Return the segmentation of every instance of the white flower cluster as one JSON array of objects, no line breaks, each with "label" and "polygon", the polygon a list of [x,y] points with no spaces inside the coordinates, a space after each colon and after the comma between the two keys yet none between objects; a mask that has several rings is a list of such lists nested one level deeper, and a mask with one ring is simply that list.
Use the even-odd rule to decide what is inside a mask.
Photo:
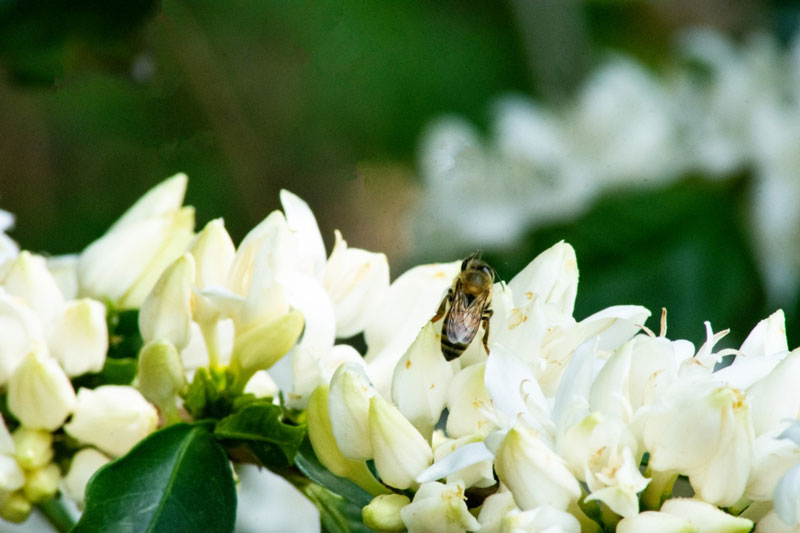
[{"label": "white flower cluster", "polygon": [[748,169],[754,176],[749,207],[758,259],[772,300],[789,304],[785,296],[795,294],[800,278],[800,215],[796,207],[800,201],[800,159],[797,148],[800,138],[800,38],[785,51],[774,39],[759,34],[740,46],[709,30],[689,33],[680,42],[673,67],[660,78],[630,58],[615,56],[599,67],[583,85],[574,101],[560,108],[549,108],[522,97],[505,98],[496,103],[490,137],[484,140],[475,128],[459,117],[446,117],[433,124],[421,142],[420,169],[426,191],[411,220],[421,244],[458,250],[471,245],[509,247],[530,227],[579,215],[600,193],[622,187],[654,187],[693,173],[715,179]]},{"label": "white flower cluster", "polygon": [[[461,357],[449,363],[441,354],[439,324],[429,322],[457,269],[457,264],[416,267],[392,284],[377,317],[390,316],[394,328],[381,329],[379,317],[366,330],[370,353],[365,364],[340,365],[329,385],[315,390],[309,410],[309,434],[320,459],[334,474],[348,477],[377,497],[364,510],[365,524],[376,529],[421,531],[595,531],[616,526],[619,532],[696,531],[747,532],[758,522],[757,531],[800,531],[800,446],[781,435],[800,412],[800,350],[788,351],[781,310],[759,323],[738,350],[713,350],[727,331],[715,334],[707,323],[707,341],[697,350],[690,341],[665,338],[666,318],[664,314],[659,337],[642,326],[651,312],[639,306],[612,306],[578,322],[572,317],[579,275],[574,250],[562,241],[541,254],[507,284],[495,283],[488,356],[479,342],[473,342]],[[363,466],[372,459],[381,482],[392,489],[414,491],[413,500],[402,494],[386,494]],[[395,361],[390,386],[383,382],[380,367]],[[471,493],[484,493],[484,501],[467,505]],[[683,485],[686,497],[671,498],[673,487]],[[725,355],[733,357],[733,364],[714,371]],[[430,281],[442,278],[438,289]]]}]

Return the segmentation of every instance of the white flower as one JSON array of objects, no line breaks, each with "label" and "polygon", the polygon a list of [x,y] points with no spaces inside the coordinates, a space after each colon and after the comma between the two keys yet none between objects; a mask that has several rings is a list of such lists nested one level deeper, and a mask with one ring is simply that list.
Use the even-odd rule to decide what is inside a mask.
[{"label": "white flower", "polygon": [[518,509],[513,496],[508,490],[502,490],[502,485],[500,490],[485,499],[478,516],[478,520],[481,526],[481,532],[486,533],[499,533],[503,519],[510,511]]},{"label": "white flower", "polygon": [[[489,487],[495,484],[496,482],[493,472],[493,463],[491,458],[469,466],[461,470],[448,474],[446,479],[447,483],[460,482],[465,488],[474,487]],[[475,443],[481,443],[482,435],[470,436],[465,436],[457,439],[437,438],[438,432],[434,436],[434,460],[441,465],[447,456],[464,446]]]},{"label": "white flower", "polygon": [[73,300],[77,298],[79,290],[78,281],[78,270],[79,254],[65,254],[67,255],[52,256],[46,257],[46,265],[53,279],[57,285],[65,300]]},{"label": "white flower", "polygon": [[528,510],[543,505],[548,505],[564,511],[569,504],[580,497],[581,491],[578,482],[568,469],[562,459],[537,437],[536,432],[523,426],[517,426],[509,430],[496,452],[495,469],[501,482],[507,486],[521,510]]},{"label": "white flower", "polygon": [[335,233],[336,242],[323,272],[323,281],[325,288],[333,303],[336,315],[336,336],[342,338],[350,337],[362,331],[377,311],[389,286],[389,269],[385,254],[373,253],[355,248],[349,248],[338,230]]},{"label": "white flower", "polygon": [[677,470],[689,475],[691,484],[699,498],[716,505],[733,505],[743,495],[754,456],[754,436],[746,398],[741,391],[710,382],[679,384],[663,394],[658,405],[652,406],[652,410],[645,415],[643,437],[645,448],[651,452],[650,465],[655,470]]},{"label": "white flower", "polygon": [[776,487],[781,477],[785,475],[791,468],[800,463],[800,447],[791,441],[775,437],[771,434],[765,434],[756,439],[753,465],[747,484],[745,496],[753,501],[772,501]]},{"label": "white flower", "polygon": [[39,345],[26,355],[11,377],[8,387],[8,408],[25,427],[38,428],[52,431],[60,427],[76,405],[75,393],[69,379],[56,360],[47,355],[44,345]]},{"label": "white flower", "polygon": [[59,362],[68,376],[78,376],[88,372],[100,372],[104,365],[109,342],[106,320],[106,310],[104,304],[87,298],[68,302],[64,307],[63,311],[57,318],[49,332],[48,341],[52,354]]},{"label": "white flower", "polygon": [[432,463],[433,455],[430,445],[419,432],[402,414],[399,410],[378,396],[374,396],[370,398],[369,415],[369,431],[375,467],[382,481],[389,486],[400,489],[406,489],[416,485],[416,477]]},{"label": "white flower", "polygon": [[156,429],[158,422],[158,416],[156,410],[135,388],[127,386],[105,385],[94,389],[81,388],[78,392],[74,415],[69,423],[65,424],[64,429],[71,436],[84,443],[92,445],[113,457],[123,456],[138,442]]},{"label": "white flower", "polygon": [[184,252],[192,237],[194,224],[194,210],[190,207],[181,207],[188,178],[183,174],[178,174],[156,186],[139,199],[107,232],[104,236],[90,244],[82,253],[79,261],[78,274],[81,294],[99,299],[108,299],[123,309],[139,307],[158,279],[165,268]]},{"label": "white flower", "polygon": [[485,413],[490,405],[491,401],[484,382],[486,363],[481,363],[464,368],[455,375],[449,385],[447,395],[447,403],[448,413],[446,425],[447,434],[452,437],[461,437],[481,432],[486,433],[494,427]]},{"label": "white flower", "polygon": [[415,267],[402,274],[391,284],[380,307],[365,329],[364,334],[368,349],[364,359],[368,365],[368,372],[377,390],[385,397],[390,397],[391,381],[392,375],[398,361],[416,338],[421,328],[430,321],[460,268],[460,261],[451,263],[423,265]]},{"label": "white flower", "polygon": [[616,533],[699,533],[699,529],[688,519],[666,513],[651,511],[647,511],[637,515],[625,518],[618,523],[616,527]]},{"label": "white flower", "polygon": [[746,533],[752,530],[753,524],[750,520],[730,515],[710,504],[696,499],[686,498],[673,498],[665,501],[661,508],[660,512],[669,514],[687,519],[698,528],[699,533],[709,532],[730,533]]},{"label": "white flower", "polygon": [[440,348],[440,335],[436,334],[433,324],[428,323],[421,331],[406,353],[398,362],[395,368],[392,383],[392,399],[399,410],[424,436],[429,437],[439,419],[446,402],[448,386],[454,375],[454,368],[458,363],[445,361]]},{"label": "white flower", "polygon": [[[10,435],[3,419],[0,416],[0,491],[5,492],[12,492],[21,488],[25,482],[25,475],[16,457],[16,447],[11,435]],[[49,448],[51,455],[53,449]]]},{"label": "white flower", "polygon": [[189,252],[193,255],[196,272],[194,277],[196,286],[201,289],[211,286],[225,286],[236,252],[235,247],[229,235],[225,229],[224,222],[221,218],[210,221],[197,236],[189,248]]},{"label": "white flower", "polygon": [[445,485],[437,482],[423,484],[416,492],[413,501],[400,511],[403,522],[411,533],[457,533],[463,531],[476,531],[480,529],[480,524],[469,512],[466,505],[463,485],[455,483]]},{"label": "white flower", "polygon": [[63,480],[63,487],[66,493],[71,499],[75,501],[79,508],[83,508],[85,491],[87,485],[89,480],[99,468],[110,462],[111,459],[99,451],[93,448],[83,448],[76,453],[73,457],[70,465],[69,470]]}]

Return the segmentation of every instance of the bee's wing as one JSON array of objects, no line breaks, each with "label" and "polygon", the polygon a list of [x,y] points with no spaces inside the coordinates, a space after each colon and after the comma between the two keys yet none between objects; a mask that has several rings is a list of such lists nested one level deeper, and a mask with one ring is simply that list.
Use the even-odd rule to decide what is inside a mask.
[{"label": "bee's wing", "polygon": [[444,329],[443,333],[451,343],[466,345],[470,343],[474,338],[480,326],[482,312],[486,304],[488,297],[488,293],[480,295],[468,304],[466,296],[461,292],[454,297],[450,311],[444,325]]}]

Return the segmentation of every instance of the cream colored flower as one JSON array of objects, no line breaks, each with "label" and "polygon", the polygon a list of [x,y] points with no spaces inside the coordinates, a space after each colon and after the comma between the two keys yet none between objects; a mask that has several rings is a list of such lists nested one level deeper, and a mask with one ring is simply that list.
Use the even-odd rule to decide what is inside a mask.
[{"label": "cream colored flower", "polygon": [[75,392],[67,376],[56,360],[47,354],[44,345],[39,345],[26,355],[11,377],[8,387],[8,407],[11,412],[24,426],[34,429],[56,430],[73,411],[76,404]]}]

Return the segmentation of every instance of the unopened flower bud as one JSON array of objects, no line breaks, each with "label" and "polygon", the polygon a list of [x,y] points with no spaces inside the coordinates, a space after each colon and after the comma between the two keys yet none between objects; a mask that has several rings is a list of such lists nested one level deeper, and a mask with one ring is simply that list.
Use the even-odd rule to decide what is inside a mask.
[{"label": "unopened flower bud", "polygon": [[138,361],[137,386],[145,398],[159,408],[169,422],[179,421],[176,403],[176,397],[184,389],[186,382],[179,353],[169,341],[159,339],[149,343],[141,350]]},{"label": "unopened flower bud", "polygon": [[406,489],[416,485],[416,477],[420,474],[432,463],[433,455],[430,445],[414,426],[406,419],[398,409],[378,396],[374,396],[370,399],[369,416],[369,430],[375,466],[383,482],[388,485],[400,489]]},{"label": "unopened flower bud", "polygon": [[269,369],[273,365],[293,347],[303,330],[304,322],[302,314],[298,311],[292,311],[274,320],[257,325],[236,337],[229,367],[233,370],[242,389],[256,371]]},{"label": "unopened flower bud", "polygon": [[709,531],[721,533],[749,533],[753,527],[753,522],[745,518],[734,516],[723,511],[711,504],[697,499],[689,498],[673,498],[665,501],[661,508],[661,512],[688,520],[702,532]]},{"label": "unopened flower bud", "polygon": [[25,495],[31,502],[36,503],[46,500],[54,496],[58,490],[59,482],[61,478],[61,474],[57,465],[51,463],[43,467],[38,468],[27,473],[25,485],[23,491]]},{"label": "unopened flower bud", "polygon": [[699,533],[701,530],[690,521],[688,519],[662,512],[648,511],[623,519],[616,525],[616,533]]},{"label": "unopened flower bud", "polygon": [[28,517],[32,510],[32,504],[25,496],[22,491],[15,491],[4,495],[0,495],[0,518],[9,522],[16,523],[23,523]]},{"label": "unopened flower bud", "polygon": [[370,398],[377,394],[362,368],[354,363],[340,365],[331,379],[328,406],[333,433],[339,448],[344,456],[351,459],[365,460],[372,459],[373,453],[369,433],[369,406]]},{"label": "unopened flower bud", "polygon": [[142,304],[138,317],[139,327],[144,341],[148,342],[158,339],[164,339],[170,342],[179,350],[185,348],[189,341],[192,316],[192,286],[194,282],[195,272],[194,260],[191,254],[186,253],[171,264],[162,274]]},{"label": "unopened flower bud", "polygon": [[34,255],[26,251],[22,251],[12,263],[2,283],[7,292],[24,300],[36,313],[45,325],[49,325],[59,313],[64,302],[63,296],[58,286],[47,268],[44,257]]},{"label": "unopened flower bud", "polygon": [[376,480],[363,460],[354,460],[346,458],[339,449],[333,434],[328,407],[329,389],[327,385],[319,385],[310,396],[307,410],[308,424],[308,435],[315,453],[322,464],[335,475],[349,479],[373,495],[389,492],[386,488]]},{"label": "unopened flower bud", "polygon": [[53,456],[52,441],[53,443],[52,435],[49,431],[26,428],[21,426],[13,432],[12,437],[14,444],[15,456],[21,467],[27,470],[31,470],[45,466],[52,460]]},{"label": "unopened flower bud", "polygon": [[496,452],[495,467],[499,479],[510,489],[520,509],[527,510],[543,505],[548,505],[564,511],[571,502],[580,497],[581,491],[579,484],[562,459],[537,437],[536,432],[521,425],[509,430]]},{"label": "unopened flower bud", "polygon": [[401,517],[401,510],[410,503],[410,499],[406,496],[401,494],[384,494],[376,497],[366,506],[362,510],[362,518],[365,526],[373,530],[391,532],[397,532],[405,530],[405,526]]},{"label": "unopened flower bud", "polygon": [[235,255],[235,246],[225,228],[223,219],[219,218],[208,222],[204,228],[197,236],[189,249],[194,258],[195,266],[195,285],[201,289],[210,286],[225,286]]},{"label": "unopened flower bud", "polygon": [[60,427],[72,411],[75,404],[75,392],[68,378],[56,360],[46,354],[42,345],[38,345],[27,354],[10,379],[8,390],[8,408],[25,427],[38,428],[52,431]]}]

